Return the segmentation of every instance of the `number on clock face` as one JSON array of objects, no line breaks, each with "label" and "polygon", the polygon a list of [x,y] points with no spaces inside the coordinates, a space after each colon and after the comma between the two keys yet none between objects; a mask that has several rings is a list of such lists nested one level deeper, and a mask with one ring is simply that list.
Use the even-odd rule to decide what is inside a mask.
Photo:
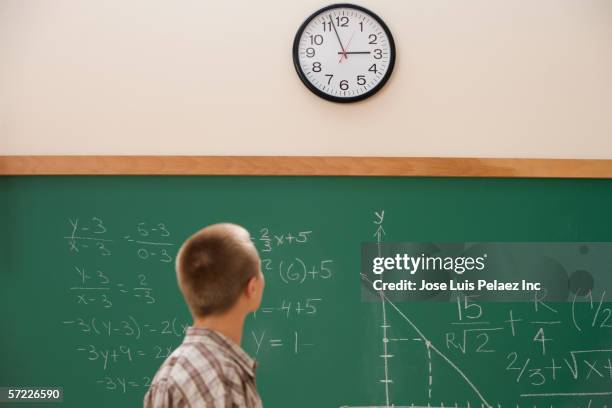
[{"label": "number on clock face", "polygon": [[394,42],[390,32],[383,21],[373,13],[361,7],[347,4],[340,4],[326,7],[311,15],[301,26],[294,41],[293,54],[294,63],[299,76],[307,87],[316,94],[326,99],[339,102],[350,102],[363,99],[374,94],[386,83],[393,69],[395,58]]}]

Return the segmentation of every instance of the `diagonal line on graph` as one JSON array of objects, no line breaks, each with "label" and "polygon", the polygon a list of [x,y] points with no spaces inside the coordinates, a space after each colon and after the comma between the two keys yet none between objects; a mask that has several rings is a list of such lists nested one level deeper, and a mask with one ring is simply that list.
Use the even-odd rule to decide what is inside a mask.
[{"label": "diagonal line on graph", "polygon": [[[378,291],[382,299],[398,312],[403,319],[410,325],[428,346],[458,373],[477,395],[485,406],[488,408],[493,408],[486,400],[482,394],[461,369],[436,347],[431,342],[411,320],[392,302],[387,298],[383,291]],[[371,284],[373,283],[361,272],[361,278]]]}]

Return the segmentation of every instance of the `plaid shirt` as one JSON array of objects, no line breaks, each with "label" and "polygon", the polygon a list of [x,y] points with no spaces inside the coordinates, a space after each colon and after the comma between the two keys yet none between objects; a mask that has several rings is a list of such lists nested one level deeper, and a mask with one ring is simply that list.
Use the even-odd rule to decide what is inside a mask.
[{"label": "plaid shirt", "polygon": [[262,408],[262,403],[256,389],[255,380],[256,363],[234,342],[218,332],[203,328],[189,327],[183,342],[165,361],[158,370],[144,399],[144,408],[202,407],[213,408]]}]

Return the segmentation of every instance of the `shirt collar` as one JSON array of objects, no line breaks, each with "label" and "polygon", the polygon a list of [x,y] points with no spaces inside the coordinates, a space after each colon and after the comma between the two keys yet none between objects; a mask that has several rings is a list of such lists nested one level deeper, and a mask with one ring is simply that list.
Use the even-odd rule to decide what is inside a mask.
[{"label": "shirt collar", "polygon": [[230,356],[240,365],[251,378],[255,378],[255,372],[257,364],[241,347],[228,337],[217,331],[206,328],[199,328],[191,326],[186,329],[185,342],[207,339],[213,342],[217,346],[227,351]]}]

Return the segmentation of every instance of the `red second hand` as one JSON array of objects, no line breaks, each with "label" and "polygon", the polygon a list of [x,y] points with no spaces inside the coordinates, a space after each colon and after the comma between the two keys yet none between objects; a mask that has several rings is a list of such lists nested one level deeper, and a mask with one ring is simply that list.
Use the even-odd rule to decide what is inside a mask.
[{"label": "red second hand", "polygon": [[348,58],[348,54],[347,56],[348,48],[354,36],[355,32],[354,30],[349,40],[346,45],[338,63],[341,63],[343,58],[349,59]]}]

